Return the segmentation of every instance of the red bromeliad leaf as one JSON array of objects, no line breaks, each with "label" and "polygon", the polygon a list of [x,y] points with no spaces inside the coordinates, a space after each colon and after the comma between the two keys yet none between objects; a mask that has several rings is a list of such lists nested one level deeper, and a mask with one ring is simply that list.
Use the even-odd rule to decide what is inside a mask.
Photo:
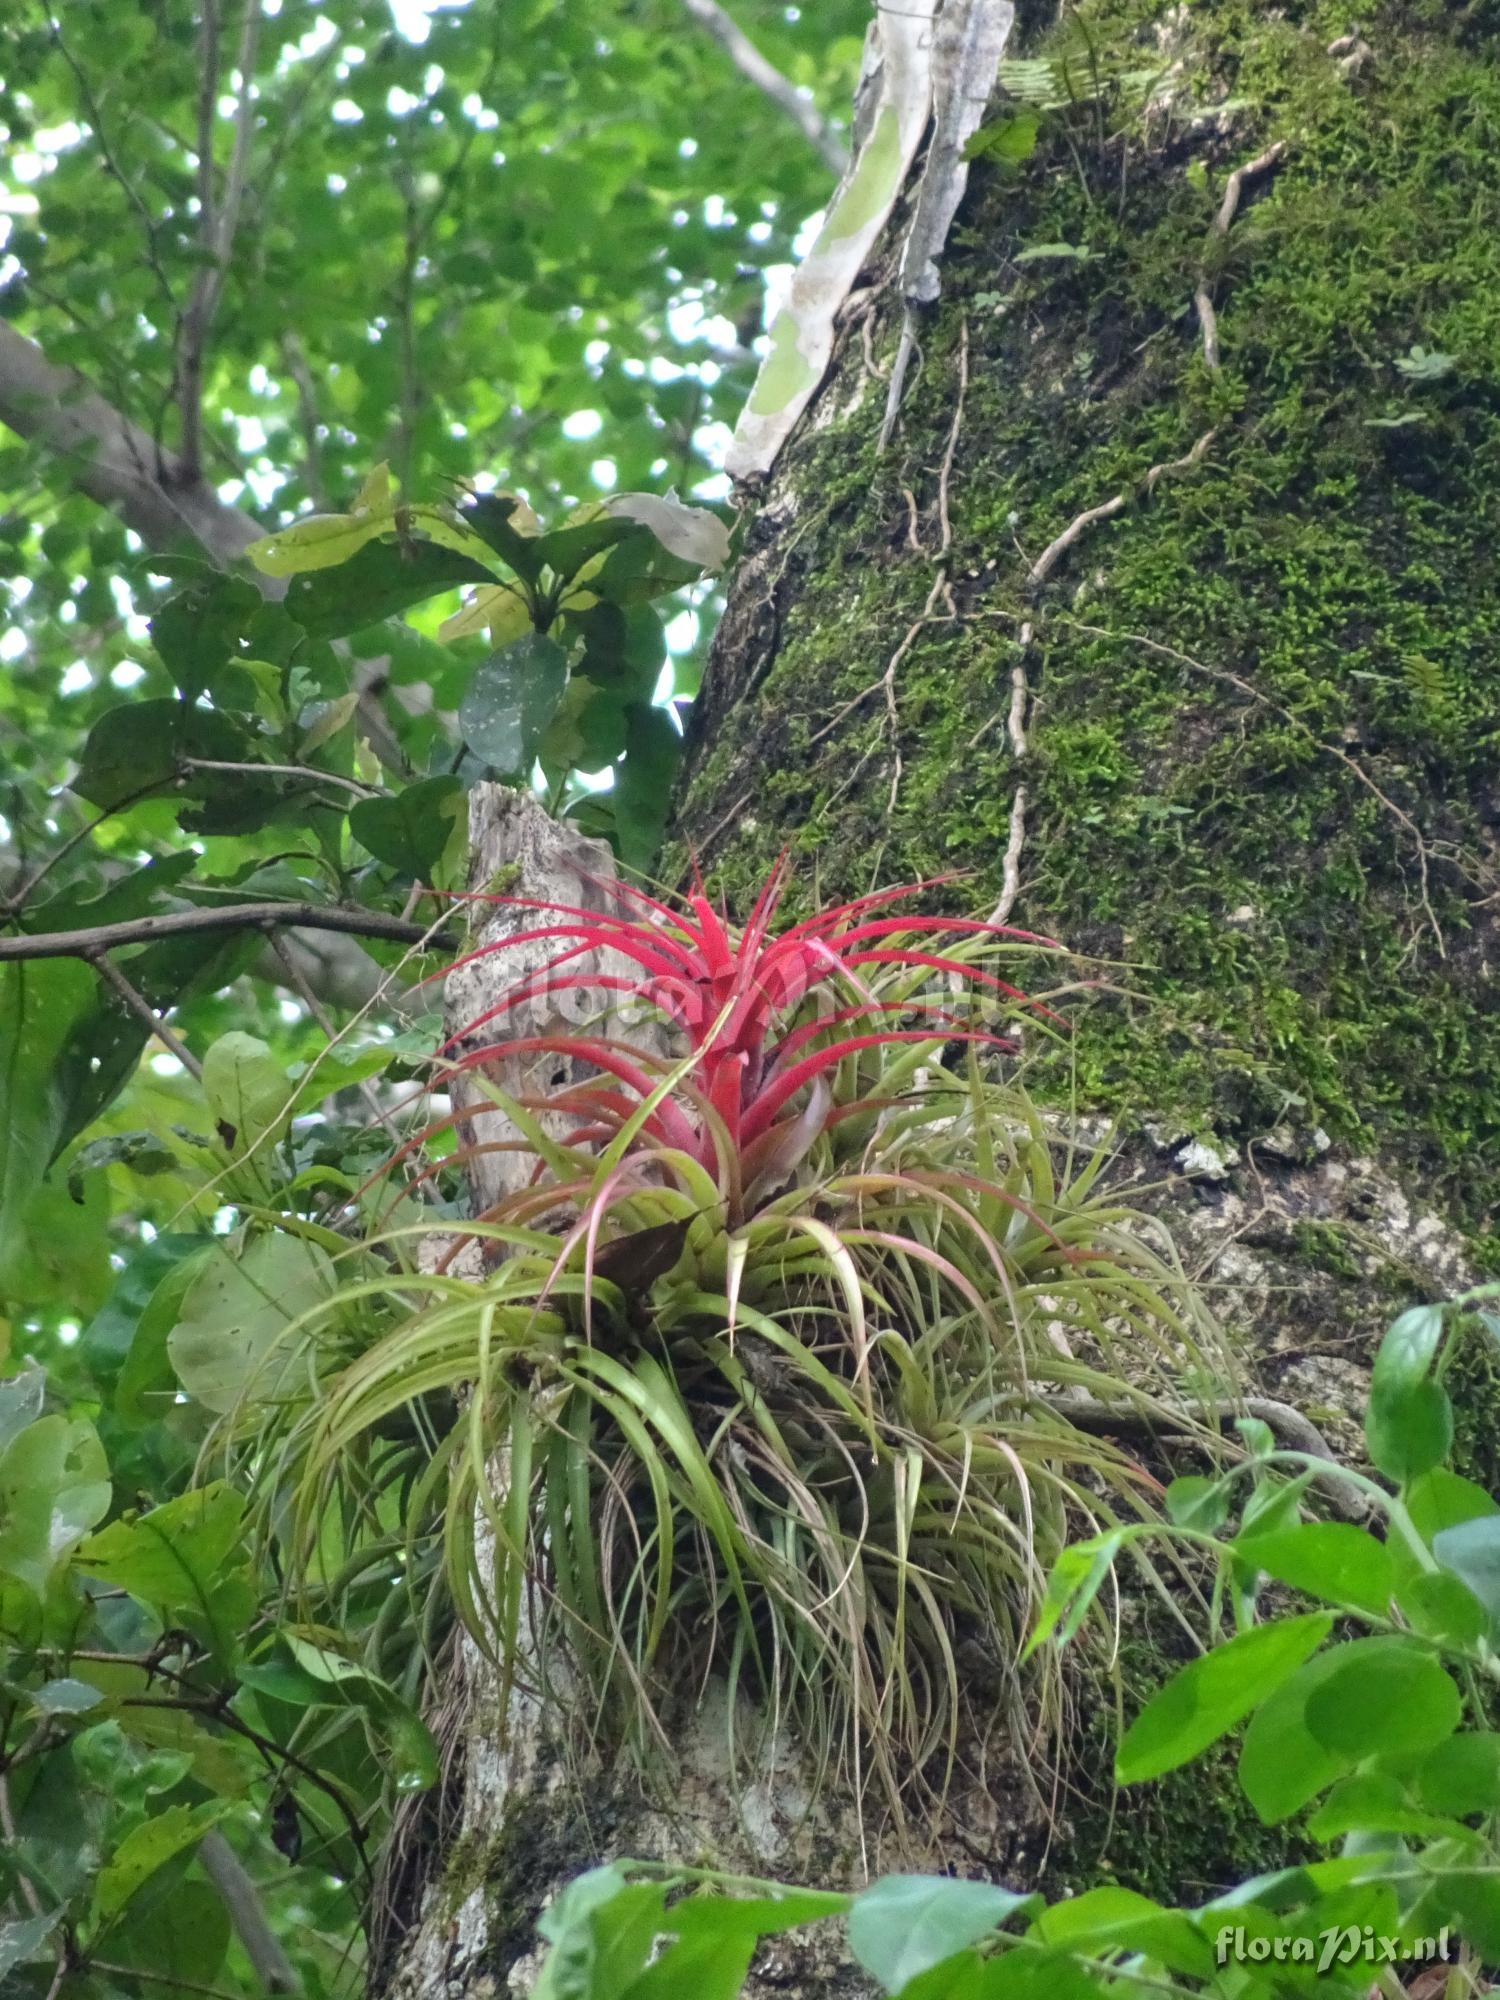
[{"label": "red bromeliad leaf", "polygon": [[[861,1059],[903,1046],[965,1042],[1007,1050],[1015,1045],[978,1012],[1001,1004],[1058,1019],[980,961],[992,945],[1051,942],[971,918],[893,914],[892,905],[957,879],[951,876],[874,892],[771,931],[789,873],[784,854],[767,875],[745,924],[737,930],[713,907],[698,877],[678,910],[629,883],[594,882],[602,908],[500,894],[477,899],[525,914],[523,929],[475,948],[460,965],[520,947],[548,953],[443,1045],[453,1069],[470,1070],[528,1054],[561,1056],[601,1081],[576,1078],[549,1096],[527,1095],[525,1108],[578,1120],[571,1145],[588,1148],[617,1135],[670,1071],[609,1025],[634,1009],[662,1023],[692,1063],[643,1120],[631,1152],[666,1147],[699,1163],[738,1210],[741,1190],[756,1199],[792,1175],[823,1134],[848,1115],[885,1108],[876,1061],[873,1079]],[[598,1002],[583,1030],[556,1025],[563,1003]],[[542,1030],[504,1039],[504,1024],[529,1010]],[[919,989],[941,980],[940,994]]]}]

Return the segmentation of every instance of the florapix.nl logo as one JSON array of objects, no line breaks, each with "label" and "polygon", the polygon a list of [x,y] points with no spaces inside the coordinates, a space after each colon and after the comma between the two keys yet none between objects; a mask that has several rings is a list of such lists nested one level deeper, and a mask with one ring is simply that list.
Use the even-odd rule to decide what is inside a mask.
[{"label": "florapix.nl logo", "polygon": [[1445,1926],[1434,1935],[1407,1938],[1378,1934],[1372,1925],[1329,1926],[1317,1932],[1249,1933],[1242,1926],[1223,1925],[1215,1941],[1216,1961],[1222,1967],[1230,1963],[1297,1962],[1314,1965],[1319,1973],[1360,1962],[1376,1965],[1448,1962],[1451,1957],[1449,1928]]}]

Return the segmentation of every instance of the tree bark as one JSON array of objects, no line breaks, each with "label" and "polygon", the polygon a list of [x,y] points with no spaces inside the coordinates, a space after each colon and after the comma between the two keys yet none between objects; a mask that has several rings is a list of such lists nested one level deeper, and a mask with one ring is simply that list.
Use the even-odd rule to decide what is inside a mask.
[{"label": "tree bark", "polygon": [[[829,378],[760,496],[693,718],[666,878],[696,862],[735,908],[784,846],[809,897],[964,871],[934,898],[1028,926],[1087,954],[1067,1046],[1032,1069],[1037,1090],[1120,1119],[1137,1169],[1191,1183],[1174,1204],[1205,1273],[1255,1335],[1274,1392],[1300,1403],[1355,1405],[1361,1353],[1401,1295],[1435,1296],[1495,1259],[1500,1170],[1500,1026],[1495,965],[1500,819],[1492,750],[1500,714],[1500,579],[1488,526],[1500,432],[1492,389],[1500,173],[1468,122],[1500,97],[1477,11],[1379,7],[1351,38],[1333,8],[1312,4],[1247,25],[1234,7],[1089,6],[1021,50],[1052,59],[1056,99],[1025,162],[978,160],[889,442],[881,446],[903,316],[892,295],[901,217],[852,301]],[[1002,102],[989,129],[1023,133],[1031,114]]]},{"label": "tree bark", "polygon": [[[1246,1336],[1248,1369],[1355,1451],[1368,1354],[1393,1303],[1447,1292],[1491,1256],[1500,1138],[1500,1018],[1494,991],[1500,594],[1492,531],[1500,415],[1490,380],[1500,343],[1500,158],[1482,137],[1500,106],[1481,10],[1377,5],[1358,38],[1319,0],[1253,22],[1228,1],[1100,0],[1026,49],[1056,66],[1030,158],[1025,107],[1001,107],[999,159],[977,168],[886,446],[879,445],[904,315],[894,295],[901,213],[846,315],[830,375],[761,494],[694,718],[669,872],[698,861],[737,912],[777,851],[790,845],[807,899],[963,869],[935,898],[1054,934],[1095,961],[1067,1048],[1032,1069],[1039,1094],[1124,1121],[1121,1174],[1158,1181],[1194,1264]],[[712,1712],[685,1713],[682,1793],[675,1816],[602,1767],[567,1778],[536,1721],[505,1723],[476,1671],[454,1697],[463,1827],[434,1842],[420,1921],[386,1986],[413,1997],[526,1992],[536,1908],[566,1874],[598,1857],[665,1853],[840,1884],[860,1872],[844,1800],[831,1799],[832,1830],[786,1816],[797,1774],[772,1773],[758,1824],[736,1819]],[[1277,1836],[1245,1830],[1212,1773],[1134,1793],[1118,1821],[1084,1786],[1064,1795],[1045,1848],[1014,1757],[937,1860],[1027,1886],[1109,1876],[1175,1900],[1277,1863]],[[1467,1471],[1492,1479],[1494,1410],[1476,1363],[1460,1446]],[[826,1968],[771,1968],[757,1992],[840,1992]],[[1093,1715],[1081,1713],[1075,1750],[1104,1749]],[[520,1774],[509,1764],[518,1728],[536,1754]]]}]

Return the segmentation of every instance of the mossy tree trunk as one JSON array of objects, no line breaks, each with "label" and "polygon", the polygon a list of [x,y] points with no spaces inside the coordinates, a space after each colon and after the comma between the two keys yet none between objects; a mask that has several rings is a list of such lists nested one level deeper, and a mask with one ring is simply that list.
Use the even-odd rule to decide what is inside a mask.
[{"label": "mossy tree trunk", "polygon": [[[1237,0],[1087,0],[1060,25],[1031,21],[1029,48],[1067,70],[1028,159],[977,165],[889,443],[878,445],[901,318],[885,252],[845,325],[829,381],[758,498],[694,725],[667,876],[694,857],[735,909],[787,846],[803,899],[964,870],[937,898],[1013,920],[1112,964],[1035,1087],[1123,1121],[1132,1166],[1179,1182],[1174,1205],[1196,1263],[1255,1342],[1268,1385],[1350,1441],[1364,1358],[1393,1299],[1435,1294],[1500,1255],[1500,1022],[1494,981],[1500,714],[1500,6],[1417,0],[1362,9],[1316,0],[1272,11]],[[419,1943],[395,1983],[410,1994],[524,1991],[536,1903],[569,1867],[676,1836],[605,1769],[509,1795],[497,1782],[431,1871]],[[1167,1897],[1191,1897],[1276,1859],[1276,1838],[1250,1825],[1227,1777],[1217,1806],[1196,1776],[1187,1794],[1156,1787],[1116,1821],[1065,1812],[1051,1862],[1075,1878],[1101,1868]],[[699,1851],[765,1859],[694,1743],[688,1815]],[[984,1838],[948,1859],[1020,1881],[1039,1852],[1013,1801],[997,1794]],[[480,1674],[459,1705],[471,1784],[497,1768]],[[765,1991],[838,1990],[795,1966]],[[1474,1469],[1491,1476],[1482,1422],[1471,1427]]]},{"label": "mossy tree trunk", "polygon": [[[1169,1118],[1238,1145],[1281,1125],[1378,1150],[1483,1239],[1491,1232],[1500,1163],[1500,1019],[1495,978],[1500,680],[1500,8],[1422,0],[1355,10],[1348,5],[1091,0],[1038,45],[1066,51],[1076,107],[1042,114],[1035,152],[1021,167],[980,161],[944,263],[944,290],[886,450],[877,448],[900,312],[887,291],[869,301],[810,420],[780,460],[739,570],[694,722],[674,863],[693,852],[734,903],[789,842],[807,895],[969,869],[947,898],[986,912],[1001,900],[1017,782],[1027,787],[1015,920],[1122,966],[1067,1053],[1087,1103]],[[1016,668],[1027,680],[1026,759],[1018,766],[1007,728]],[[1214,227],[1232,170],[1283,148],[1244,183],[1228,229]],[[1031,583],[1037,560],[1075,521],[1120,497]]]}]

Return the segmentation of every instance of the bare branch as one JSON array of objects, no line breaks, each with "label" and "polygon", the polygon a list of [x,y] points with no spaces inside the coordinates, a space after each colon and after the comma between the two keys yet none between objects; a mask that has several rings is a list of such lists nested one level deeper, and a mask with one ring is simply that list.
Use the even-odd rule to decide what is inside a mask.
[{"label": "bare branch", "polygon": [[296,1994],[301,1983],[268,1921],[256,1887],[242,1863],[217,1828],[210,1828],[199,1845],[197,1858],[221,1898],[262,1987],[270,1994]]},{"label": "bare branch", "polygon": [[681,0],[686,12],[723,48],[741,74],[793,122],[835,175],[842,175],[848,163],[847,146],[819,112],[753,44],[717,0]]},{"label": "bare branch", "polygon": [[315,390],[306,351],[296,330],[288,330],[282,337],[283,358],[296,390],[305,457],[304,484],[314,503],[322,511],[331,511],[328,493],[323,479],[321,442],[318,435],[319,421]]},{"label": "bare branch", "polygon": [[102,979],[193,1077],[201,1081],[203,1073],[202,1065],[133,983],[99,951],[84,954]]},{"label": "bare branch", "polygon": [[236,64],[239,86],[232,150],[221,203],[215,200],[213,142],[220,78],[220,20],[217,0],[204,0],[197,136],[200,266],[187,307],[178,326],[177,396],[181,429],[181,461],[186,477],[197,478],[202,464],[202,384],[208,339],[227,278],[243,198],[254,119],[253,75],[261,15],[260,0],[246,0]]},{"label": "bare branch", "polygon": [[293,902],[264,902],[170,913],[81,930],[40,933],[0,939],[0,962],[77,956],[93,960],[113,949],[172,936],[219,930],[267,930],[282,927],[332,931],[434,949],[455,950],[459,941],[451,932],[389,916],[371,910]]}]

